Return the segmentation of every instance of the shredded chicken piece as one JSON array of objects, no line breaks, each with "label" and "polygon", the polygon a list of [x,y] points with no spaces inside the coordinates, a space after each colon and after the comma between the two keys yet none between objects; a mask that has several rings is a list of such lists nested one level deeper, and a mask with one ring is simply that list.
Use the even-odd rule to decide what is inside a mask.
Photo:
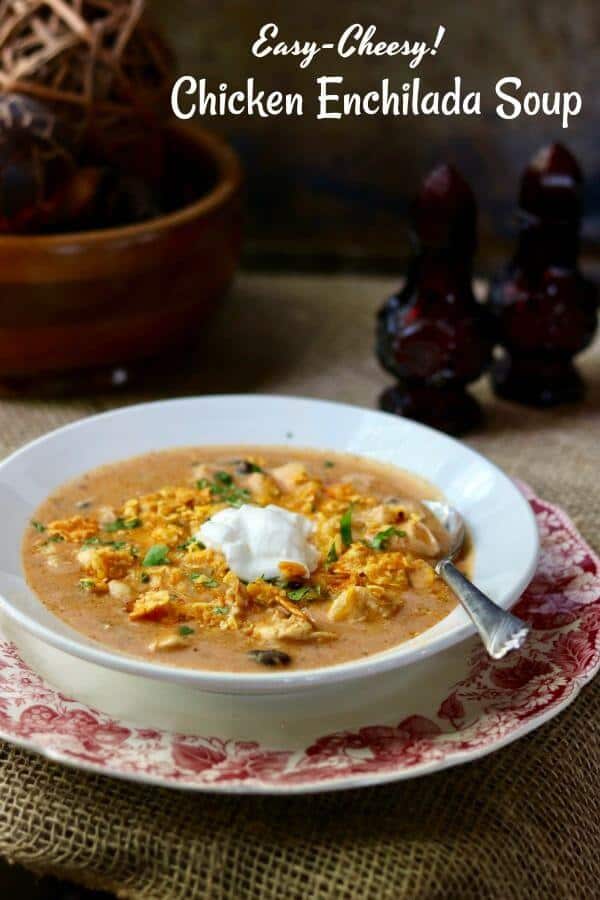
[{"label": "shredded chicken piece", "polygon": [[184,637],[177,634],[173,634],[164,637],[158,638],[153,641],[148,645],[148,649],[152,652],[167,650],[171,650],[180,649],[186,646],[186,640]]},{"label": "shredded chicken piece", "polygon": [[131,596],[131,589],[125,582],[113,579],[108,582],[108,591],[112,597],[124,603],[130,600]]},{"label": "shredded chicken piece", "polygon": [[271,470],[271,475],[281,491],[286,492],[292,491],[296,486],[308,481],[308,474],[304,465],[299,462],[290,462]]},{"label": "shredded chicken piece", "polygon": [[412,587],[421,590],[431,587],[435,580],[435,572],[432,566],[428,563],[422,560],[416,559],[411,564],[408,573],[408,578]]},{"label": "shredded chicken piece", "polygon": [[312,624],[306,620],[295,616],[276,620],[271,623],[260,624],[254,627],[254,634],[266,641],[277,640],[308,640],[313,636],[314,630]]},{"label": "shredded chicken piece", "polygon": [[403,528],[407,534],[410,549],[415,555],[420,556],[434,557],[439,555],[440,549],[438,541],[430,529],[421,521],[417,520],[415,521],[409,521]]},{"label": "shredded chicken piece", "polygon": [[393,598],[381,587],[374,585],[365,586],[351,585],[335,597],[329,609],[328,618],[332,621],[360,621],[389,616],[403,604],[400,598]]},{"label": "shredded chicken piece", "polygon": [[105,505],[99,507],[97,512],[98,518],[98,522],[101,526],[105,526],[114,523],[118,518],[114,509],[112,506]]},{"label": "shredded chicken piece", "polygon": [[259,505],[267,505],[270,503],[276,502],[280,494],[280,491],[275,481],[266,473],[255,472],[247,476],[243,486],[252,493],[252,497]]}]

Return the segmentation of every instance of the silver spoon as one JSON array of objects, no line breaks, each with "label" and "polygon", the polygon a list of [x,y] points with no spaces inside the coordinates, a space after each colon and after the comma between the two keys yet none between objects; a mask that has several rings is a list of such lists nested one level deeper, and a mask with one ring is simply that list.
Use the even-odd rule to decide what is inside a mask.
[{"label": "silver spoon", "polygon": [[495,659],[501,659],[509,652],[522,646],[530,630],[530,626],[522,620],[501,608],[475,586],[454,566],[453,562],[463,545],[465,537],[465,523],[458,511],[446,503],[435,501],[424,501],[424,505],[432,512],[448,533],[450,537],[450,548],[448,554],[436,564],[435,571],[455,593],[474,624],[489,655]]}]

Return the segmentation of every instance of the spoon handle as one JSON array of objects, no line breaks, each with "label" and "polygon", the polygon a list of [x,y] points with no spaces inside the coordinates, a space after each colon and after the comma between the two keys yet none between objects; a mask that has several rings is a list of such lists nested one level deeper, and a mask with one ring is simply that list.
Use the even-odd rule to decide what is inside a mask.
[{"label": "spoon handle", "polygon": [[473,622],[490,656],[495,659],[501,659],[509,652],[522,646],[530,630],[530,626],[517,617],[502,609],[474,585],[448,560],[442,560],[437,564],[436,571],[457,596]]}]

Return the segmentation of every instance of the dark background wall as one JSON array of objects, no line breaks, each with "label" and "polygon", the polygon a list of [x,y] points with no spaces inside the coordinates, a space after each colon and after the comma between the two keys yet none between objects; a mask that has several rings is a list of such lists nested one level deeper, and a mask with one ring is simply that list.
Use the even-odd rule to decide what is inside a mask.
[{"label": "dark background wall", "polygon": [[[542,143],[562,139],[579,155],[587,178],[585,233],[592,253],[600,236],[600,3],[596,0],[437,0],[370,2],[363,0],[309,0],[294,2],[221,0],[150,0],[150,7],[166,28],[179,54],[179,72],[208,78],[215,88],[221,80],[238,87],[251,75],[267,90],[303,91],[308,106],[305,117],[261,119],[242,116],[211,120],[206,124],[228,136],[242,155],[249,175],[249,254],[279,254],[314,262],[334,255],[384,266],[406,252],[405,211],[416,180],[438,160],[452,161],[468,176],[480,199],[481,263],[505,251],[504,243],[511,235],[513,206],[520,171],[530,156]],[[481,117],[349,118],[338,121],[316,121],[313,78],[324,73],[344,75],[345,89],[366,91],[386,77],[399,84],[418,74],[429,89],[448,90],[455,75],[462,75],[466,90],[481,90],[485,112]],[[439,54],[412,71],[402,57],[340,60],[336,55],[319,56],[308,70],[299,69],[297,61],[287,56],[255,60],[249,49],[262,23],[277,22],[283,39],[333,40],[352,22],[377,25],[379,39],[433,39],[439,23],[448,29]],[[494,84],[503,75],[518,75],[529,90],[579,90],[584,96],[584,109],[565,132],[554,119],[522,117],[512,123],[495,117]]]}]

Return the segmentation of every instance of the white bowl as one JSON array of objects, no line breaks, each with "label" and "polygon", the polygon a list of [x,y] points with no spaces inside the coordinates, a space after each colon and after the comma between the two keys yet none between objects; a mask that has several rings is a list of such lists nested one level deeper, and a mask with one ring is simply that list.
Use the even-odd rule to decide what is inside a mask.
[{"label": "white bowl", "polygon": [[129,656],[106,648],[72,629],[46,609],[24,580],[20,552],[23,533],[39,503],[58,485],[96,466],[146,452],[178,446],[240,444],[286,445],[290,447],[344,451],[400,466],[432,482],[466,518],[475,547],[474,582],[504,608],[510,608],[534,575],[539,549],[537,528],[529,504],[508,477],[477,453],[441,433],[402,418],[345,405],[300,398],[253,395],[228,395],[188,398],[134,406],[91,417],[55,431],[23,447],[0,464],[0,604],[6,616],[44,642],[87,661],[142,677],[195,686],[202,690],[234,694],[283,693],[361,678],[401,667],[438,652],[472,635],[475,629],[460,606],[426,632],[385,652],[320,669],[244,674],[188,669]]}]

